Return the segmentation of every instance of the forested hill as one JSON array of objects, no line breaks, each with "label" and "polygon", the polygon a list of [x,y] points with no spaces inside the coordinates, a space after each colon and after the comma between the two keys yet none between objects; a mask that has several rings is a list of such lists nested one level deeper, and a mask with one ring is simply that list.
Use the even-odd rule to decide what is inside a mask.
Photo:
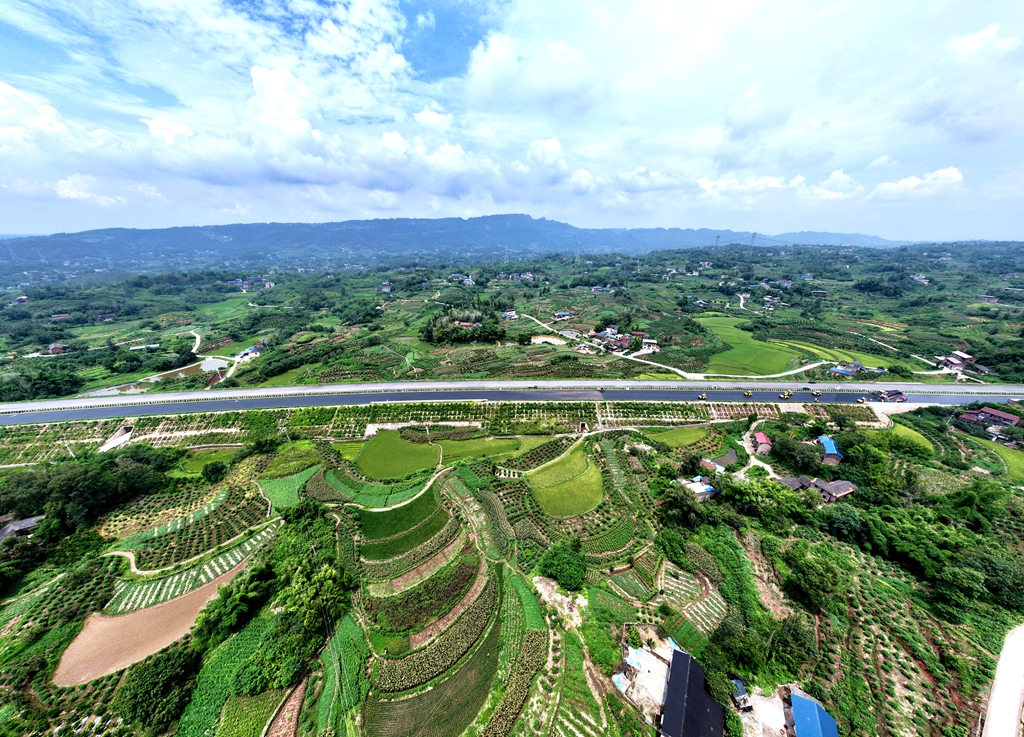
[{"label": "forested hill", "polygon": [[[199,267],[229,263],[233,266],[291,265],[314,267],[342,267],[346,262],[367,265],[380,260],[418,258],[430,262],[459,258],[504,259],[507,247],[510,261],[546,253],[572,253],[579,243],[579,252],[637,254],[656,250],[738,243],[749,245],[754,233],[704,229],[583,229],[555,221],[512,214],[470,218],[364,220],[315,224],[293,223],[262,223],[141,230],[116,228],[8,240],[0,251],[0,268],[21,270],[28,266],[64,264],[136,270]],[[830,245],[894,246],[903,243],[854,234],[803,233],[780,236],[757,236],[766,246],[799,243]]]}]

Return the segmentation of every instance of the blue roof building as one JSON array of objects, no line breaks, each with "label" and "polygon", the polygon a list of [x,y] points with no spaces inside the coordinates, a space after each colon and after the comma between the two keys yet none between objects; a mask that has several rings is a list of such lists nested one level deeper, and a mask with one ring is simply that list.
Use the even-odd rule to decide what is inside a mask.
[{"label": "blue roof building", "polygon": [[791,705],[786,711],[787,731],[795,737],[839,737],[838,727],[834,718],[815,700],[794,690],[790,695]]},{"label": "blue roof building", "polygon": [[825,454],[822,462],[827,465],[834,466],[838,465],[844,457],[838,448],[833,438],[826,435],[822,435],[818,437],[818,442],[824,447]]}]

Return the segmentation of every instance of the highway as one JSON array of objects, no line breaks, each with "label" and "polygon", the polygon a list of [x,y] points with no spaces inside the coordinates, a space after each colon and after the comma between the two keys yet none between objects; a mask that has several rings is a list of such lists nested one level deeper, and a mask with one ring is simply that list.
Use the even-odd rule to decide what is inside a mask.
[{"label": "highway", "polygon": [[[698,394],[706,394],[709,402],[780,402],[780,391],[794,391],[789,401],[796,403],[814,402],[810,388],[823,392],[818,401],[832,403],[854,403],[880,389],[901,389],[912,403],[954,405],[983,400],[998,402],[1024,396],[1024,385],[949,385],[887,382],[871,383],[821,383],[812,386],[801,382],[653,381],[610,380],[602,381],[543,380],[533,381],[491,381],[409,382],[342,384],[95,396],[0,404],[0,425],[8,425],[162,414],[424,401],[698,401]],[[751,391],[754,396],[744,397],[744,391]]]}]

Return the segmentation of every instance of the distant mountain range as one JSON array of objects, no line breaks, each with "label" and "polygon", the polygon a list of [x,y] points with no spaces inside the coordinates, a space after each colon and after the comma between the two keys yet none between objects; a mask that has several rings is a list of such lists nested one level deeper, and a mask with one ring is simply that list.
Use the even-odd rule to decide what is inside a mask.
[{"label": "distant mountain range", "polygon": [[128,271],[216,266],[342,266],[346,263],[364,265],[421,259],[426,262],[452,261],[463,258],[472,259],[516,260],[547,253],[610,253],[637,254],[660,250],[735,244],[769,246],[798,244],[840,246],[892,247],[909,244],[868,235],[807,232],[766,235],[727,230],[663,228],[625,229],[585,229],[542,218],[511,214],[469,218],[363,220],[314,224],[298,223],[263,223],[146,229],[113,228],[42,236],[0,236],[6,242],[0,249],[0,262],[8,269],[37,265],[105,266]]}]

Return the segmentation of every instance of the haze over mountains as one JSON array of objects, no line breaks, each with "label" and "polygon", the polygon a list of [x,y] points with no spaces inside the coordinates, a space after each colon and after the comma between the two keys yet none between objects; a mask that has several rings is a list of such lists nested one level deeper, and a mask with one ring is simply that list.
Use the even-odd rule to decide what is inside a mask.
[{"label": "haze over mountains", "polygon": [[[504,258],[507,248],[510,261],[551,252],[640,254],[655,250],[733,244],[750,245],[754,233],[709,229],[588,229],[525,215],[499,215],[465,219],[389,219],[318,223],[263,223],[146,229],[116,228],[6,239],[5,248],[0,249],[0,258],[8,267],[57,262],[112,262],[123,268],[150,268],[161,262],[170,269],[232,260],[250,264],[303,262],[312,265],[320,259],[356,263],[414,258]],[[756,236],[755,243],[766,246],[805,244],[891,247],[909,243],[860,234],[805,232]]]}]

